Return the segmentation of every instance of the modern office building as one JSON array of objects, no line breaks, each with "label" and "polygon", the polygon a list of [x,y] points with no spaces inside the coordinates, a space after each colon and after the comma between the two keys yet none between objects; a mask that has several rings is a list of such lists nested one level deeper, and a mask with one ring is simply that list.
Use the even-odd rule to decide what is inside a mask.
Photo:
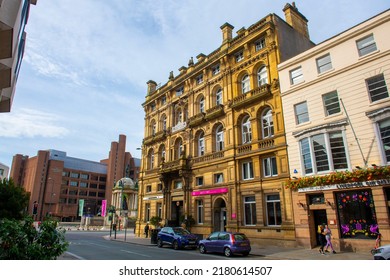
[{"label": "modern office building", "polygon": [[0,162],[0,180],[3,180],[4,178],[8,178],[9,171],[9,167],[6,165]]},{"label": "modern office building", "polygon": [[388,38],[390,27],[390,9],[363,22],[280,64],[279,73],[291,179],[286,186],[292,189],[296,238],[299,245],[313,247],[317,246],[317,225],[324,223],[329,224],[333,235],[333,242],[337,250],[368,250],[374,247],[376,236],[381,232],[383,245],[390,242],[390,101],[389,93],[390,77],[390,42]]},{"label": "modern office building", "polygon": [[[18,154],[14,156],[12,164],[10,176],[17,185],[21,185],[31,194],[30,198],[29,211],[37,220],[41,220],[46,216],[50,215],[55,217],[62,221],[75,221],[80,219],[80,213],[79,205],[83,205],[82,215],[92,216],[101,214],[102,201],[105,200],[107,208],[112,204],[112,191],[115,185],[114,183],[110,184],[108,178],[111,180],[125,178],[132,178],[128,180],[137,180],[140,159],[133,158],[125,149],[117,149],[118,146],[126,147],[126,136],[120,135],[119,142],[112,142],[109,158],[98,162],[82,159],[70,157],[65,152],[55,150],[39,151],[35,157],[31,157]],[[81,199],[84,204],[79,204]],[[115,170],[111,173],[110,174],[110,170]]]},{"label": "modern office building", "polygon": [[191,231],[196,234],[205,235],[213,231],[228,230],[244,232],[252,241],[280,244],[296,242],[290,190],[284,189],[284,183],[289,177],[288,163],[277,66],[281,62],[314,46],[309,38],[307,20],[298,10],[295,4],[287,4],[284,8],[286,22],[275,14],[269,14],[248,28],[241,28],[233,37],[233,26],[228,23],[221,25],[222,43],[217,49],[208,55],[198,54],[196,63],[191,57],[187,67],[181,66],[177,77],[171,72],[167,83],[158,87],[155,81],[148,81],[147,97],[143,105],[145,112],[145,135],[142,148],[137,234],[141,236],[144,225],[154,216],[160,216],[165,224],[180,225],[183,220],[193,221]]},{"label": "modern office building", "polygon": [[31,4],[36,4],[37,0],[0,0],[0,112],[10,112],[14,95],[19,72],[23,58],[26,36],[25,27],[28,21],[29,13]]}]

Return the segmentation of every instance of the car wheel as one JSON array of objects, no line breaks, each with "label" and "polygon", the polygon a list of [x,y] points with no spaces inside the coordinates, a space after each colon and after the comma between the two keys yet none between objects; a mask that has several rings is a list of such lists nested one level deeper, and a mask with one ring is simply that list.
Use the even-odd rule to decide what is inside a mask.
[{"label": "car wheel", "polygon": [[232,252],[230,248],[226,247],[224,250],[224,255],[227,257],[231,257],[232,256]]},{"label": "car wheel", "polygon": [[157,246],[161,248],[162,246],[163,248],[163,243],[161,239],[158,239],[157,242]]},{"label": "car wheel", "polygon": [[174,241],[173,244],[173,248],[174,250],[178,250],[179,249],[179,245],[177,241]]},{"label": "car wheel", "polygon": [[205,254],[206,253],[206,249],[204,245],[203,244],[199,246],[199,251],[201,254]]}]

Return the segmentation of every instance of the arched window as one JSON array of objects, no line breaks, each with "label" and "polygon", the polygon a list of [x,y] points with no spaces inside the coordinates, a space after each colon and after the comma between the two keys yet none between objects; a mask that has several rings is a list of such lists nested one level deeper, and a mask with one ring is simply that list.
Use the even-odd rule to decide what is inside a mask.
[{"label": "arched window", "polygon": [[219,125],[216,130],[215,138],[216,140],[216,151],[222,151],[224,148],[224,137],[223,126],[221,125]]},{"label": "arched window", "polygon": [[165,131],[167,128],[167,119],[165,114],[163,115],[162,116],[160,120],[160,125],[162,130]]},{"label": "arched window", "polygon": [[204,133],[203,131],[198,135],[197,142],[198,156],[203,156],[205,153],[205,146]]},{"label": "arched window", "polygon": [[266,138],[273,137],[274,133],[274,127],[272,114],[272,110],[268,108],[269,109],[264,110],[263,114],[262,115],[262,126],[263,138]]},{"label": "arched window", "polygon": [[249,75],[246,75],[242,78],[241,83],[242,94],[244,94],[250,91],[250,82]]},{"label": "arched window", "polygon": [[268,84],[268,77],[267,68],[265,66],[261,67],[258,71],[257,75],[258,79],[258,85],[259,87],[263,85]]},{"label": "arched window", "polygon": [[205,100],[203,96],[201,96],[199,100],[199,112],[201,112],[201,113],[205,112]]},{"label": "arched window", "polygon": [[181,109],[179,109],[176,111],[175,122],[176,125],[183,122],[183,113]]},{"label": "arched window", "polygon": [[160,164],[163,160],[166,161],[166,156],[165,145],[161,145],[159,149],[159,162]]},{"label": "arched window", "polygon": [[151,120],[150,125],[150,135],[155,135],[156,133],[156,122],[155,120]]},{"label": "arched window", "polygon": [[184,151],[183,146],[182,139],[180,138],[176,140],[175,147],[175,159],[179,159]]},{"label": "arched window", "polygon": [[242,142],[243,144],[252,142],[251,141],[252,139],[251,125],[250,118],[248,115],[244,117],[241,124],[242,138]]},{"label": "arched window", "polygon": [[149,161],[148,169],[153,169],[154,167],[154,152],[152,148],[150,151],[149,149],[148,158],[148,163]]},{"label": "arched window", "polygon": [[217,105],[221,105],[223,103],[222,94],[222,89],[220,88],[216,91],[215,100],[215,104]]}]

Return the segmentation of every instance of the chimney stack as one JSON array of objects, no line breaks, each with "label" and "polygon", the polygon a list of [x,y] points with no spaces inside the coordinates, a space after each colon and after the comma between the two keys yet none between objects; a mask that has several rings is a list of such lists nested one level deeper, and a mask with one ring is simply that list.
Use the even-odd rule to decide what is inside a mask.
[{"label": "chimney stack", "polygon": [[157,85],[157,83],[152,80],[149,80],[147,83],[148,87],[147,91],[147,95],[151,95],[152,93],[156,91]]},{"label": "chimney stack", "polygon": [[283,10],[285,14],[285,18],[287,23],[291,26],[297,31],[304,35],[306,38],[310,38],[309,35],[308,27],[307,23],[308,21],[305,16],[301,14],[295,4],[295,2],[292,2],[292,4],[287,3],[284,8]]},{"label": "chimney stack", "polygon": [[234,28],[234,26],[233,26],[226,22],[226,23],[221,26],[223,40],[222,44],[224,44],[229,43],[232,38],[232,32]]}]

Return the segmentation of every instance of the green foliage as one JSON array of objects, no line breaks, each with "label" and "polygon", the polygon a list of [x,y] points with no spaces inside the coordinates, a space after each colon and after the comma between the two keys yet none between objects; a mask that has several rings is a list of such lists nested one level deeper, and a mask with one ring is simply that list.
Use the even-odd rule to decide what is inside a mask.
[{"label": "green foliage", "polygon": [[53,220],[46,220],[40,225],[39,229],[34,228],[32,217],[26,217],[22,220],[0,219],[0,259],[5,260],[54,260],[66,251],[69,243],[65,241],[65,230],[57,228],[58,223]]},{"label": "green foliage", "polygon": [[162,219],[161,218],[157,216],[152,216],[154,217],[151,217],[149,222],[151,222],[149,223],[155,227],[158,227],[159,226]]},{"label": "green foliage", "polygon": [[0,219],[6,218],[11,219],[23,219],[25,209],[27,209],[30,194],[25,191],[22,187],[15,185],[12,179],[9,180],[5,178],[6,179],[0,180]]}]

